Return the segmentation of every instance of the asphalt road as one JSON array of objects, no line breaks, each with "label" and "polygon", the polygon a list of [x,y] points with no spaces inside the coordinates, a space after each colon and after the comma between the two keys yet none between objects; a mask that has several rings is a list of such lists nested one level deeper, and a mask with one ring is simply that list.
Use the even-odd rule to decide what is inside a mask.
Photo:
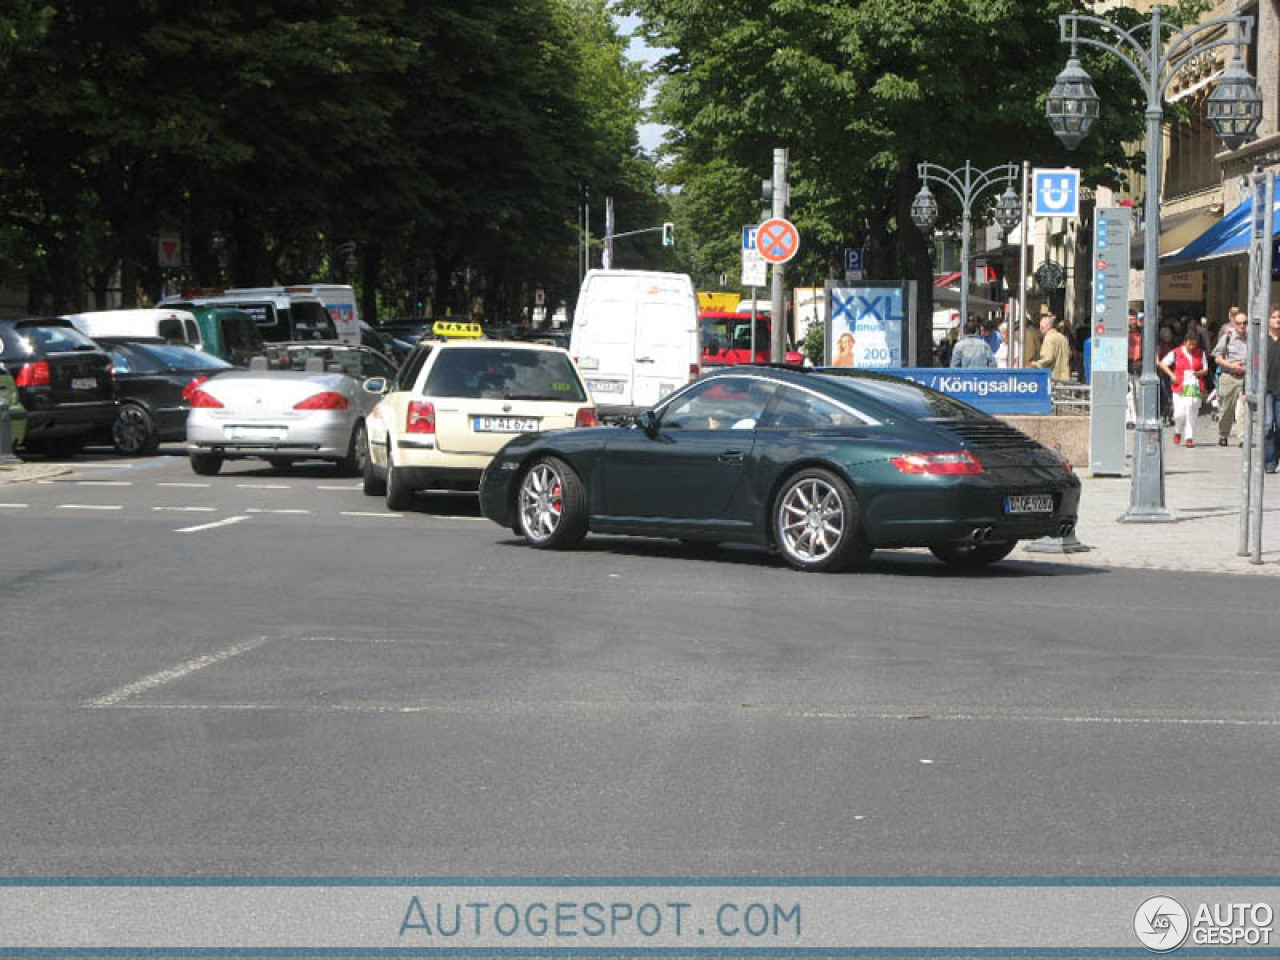
[{"label": "asphalt road", "polygon": [[696,550],[655,541],[591,537],[580,553],[536,553],[478,515],[473,497],[425,497],[400,517],[321,466],[276,473],[257,463],[229,464],[217,478],[194,477],[181,457],[129,461],[90,455],[59,480],[0,488],[0,724],[0,872],[7,875],[668,876],[1280,875],[1275,806],[1280,790],[1280,670],[1271,587],[1255,578],[1104,569],[1012,560],[985,574],[955,574],[920,552],[878,556],[863,573],[833,576],[794,574],[765,553],[746,549]]}]

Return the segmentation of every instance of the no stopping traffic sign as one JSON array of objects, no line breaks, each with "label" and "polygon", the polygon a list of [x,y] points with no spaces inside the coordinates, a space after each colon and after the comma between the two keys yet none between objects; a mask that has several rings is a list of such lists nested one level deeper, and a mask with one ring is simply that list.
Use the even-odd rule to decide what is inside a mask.
[{"label": "no stopping traffic sign", "polygon": [[763,259],[771,263],[785,263],[794,257],[799,247],[799,236],[796,227],[789,221],[783,218],[772,218],[760,224],[756,234],[756,250]]}]

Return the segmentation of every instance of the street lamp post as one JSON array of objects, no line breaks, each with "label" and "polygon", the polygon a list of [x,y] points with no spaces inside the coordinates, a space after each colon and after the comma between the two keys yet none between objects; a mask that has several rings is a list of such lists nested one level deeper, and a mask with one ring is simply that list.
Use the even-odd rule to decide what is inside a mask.
[{"label": "street lamp post", "polygon": [[[1164,96],[1168,86],[1188,62],[1211,48],[1233,45],[1233,58],[1208,100],[1206,113],[1219,138],[1232,150],[1252,137],[1261,119],[1261,96],[1243,65],[1241,50],[1251,39],[1253,18],[1241,15],[1219,17],[1181,29],[1166,41],[1165,32],[1177,26],[1163,23],[1161,7],[1156,6],[1149,21],[1128,30],[1099,17],[1082,14],[1060,15],[1060,39],[1071,44],[1072,52],[1048,97],[1045,116],[1065,147],[1073,150],[1089,131],[1098,114],[1099,99],[1076,55],[1078,43],[1094,46],[1114,54],[1131,69],[1146,89],[1146,187],[1144,217],[1144,322],[1142,344],[1142,369],[1138,389],[1138,407],[1130,506],[1122,520],[1128,522],[1163,522],[1175,519],[1166,508],[1162,426],[1158,414],[1158,381],[1155,370],[1158,317],[1158,248],[1160,217],[1159,204],[1162,171],[1161,140]],[[1110,40],[1079,35],[1080,25],[1097,26]],[[1149,29],[1147,42],[1137,34]]]},{"label": "street lamp post", "polygon": [[967,161],[963,166],[952,171],[924,160],[918,166],[918,175],[923,184],[911,207],[911,218],[918,228],[926,234],[931,231],[937,218],[938,209],[936,201],[928,186],[929,181],[944,184],[957,196],[962,205],[961,296],[960,312],[962,328],[968,322],[969,246],[972,204],[982,192],[995,185],[1003,178],[1007,188],[997,201],[995,218],[1006,233],[1021,219],[1021,202],[1013,187],[1014,178],[1020,173],[1016,164],[1003,164],[978,172]]}]

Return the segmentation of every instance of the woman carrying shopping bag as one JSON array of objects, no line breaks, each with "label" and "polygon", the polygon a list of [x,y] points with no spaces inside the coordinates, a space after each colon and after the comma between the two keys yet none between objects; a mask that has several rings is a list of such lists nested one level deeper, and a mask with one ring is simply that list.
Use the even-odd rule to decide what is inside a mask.
[{"label": "woman carrying shopping bag", "polygon": [[1180,444],[1185,435],[1187,448],[1194,448],[1194,427],[1202,402],[1204,387],[1203,378],[1207,370],[1207,362],[1196,331],[1189,328],[1181,345],[1164,356],[1157,365],[1170,379],[1172,395],[1174,426],[1174,444]]}]

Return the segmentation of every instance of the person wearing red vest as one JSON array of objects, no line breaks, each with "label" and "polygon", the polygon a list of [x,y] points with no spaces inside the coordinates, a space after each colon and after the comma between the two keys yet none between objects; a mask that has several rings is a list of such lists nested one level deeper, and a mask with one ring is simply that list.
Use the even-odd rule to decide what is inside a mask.
[{"label": "person wearing red vest", "polygon": [[1170,378],[1172,394],[1174,419],[1174,444],[1180,444],[1184,435],[1188,449],[1194,447],[1194,427],[1202,401],[1204,385],[1203,378],[1207,369],[1207,362],[1197,332],[1192,328],[1187,330],[1182,344],[1162,358],[1159,363],[1161,370]]}]

